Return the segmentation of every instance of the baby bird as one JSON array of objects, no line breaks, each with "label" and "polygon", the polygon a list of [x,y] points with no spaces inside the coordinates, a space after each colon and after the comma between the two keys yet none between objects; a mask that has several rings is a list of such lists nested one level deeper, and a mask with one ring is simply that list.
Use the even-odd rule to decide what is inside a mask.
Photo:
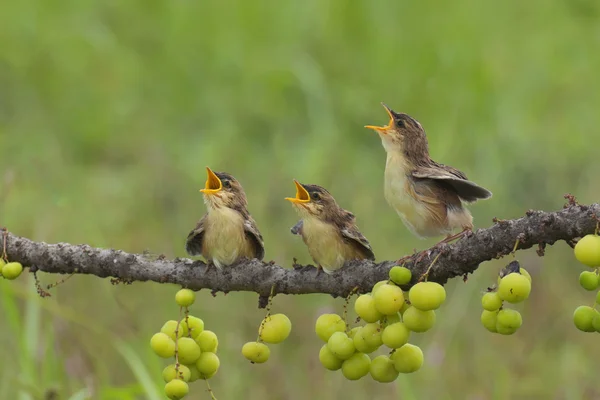
[{"label": "baby bird", "polygon": [[[467,179],[464,173],[452,167],[438,163],[430,158],[427,137],[422,125],[407,114],[395,112],[382,103],[390,118],[388,125],[382,127],[369,125],[365,127],[375,130],[379,135],[387,155],[384,183],[384,193],[387,202],[398,214],[408,229],[417,237],[424,238],[446,234],[448,236],[438,244],[450,241],[462,236],[473,229],[472,216],[463,203],[472,203],[480,199],[490,198],[493,194],[488,190]],[[454,236],[450,234],[456,229],[463,230]]]},{"label": "baby bird", "polygon": [[207,180],[204,189],[201,189],[208,212],[199,220],[196,226],[189,234],[186,241],[186,251],[191,256],[197,256],[202,255],[207,261],[207,265],[214,264],[219,270],[224,266],[229,266],[243,257],[250,259],[254,258],[262,260],[264,256],[264,242],[255,222],[247,210],[247,201],[245,193],[239,182],[230,174],[223,172],[214,172],[207,166]]},{"label": "baby bird", "polygon": [[302,219],[291,229],[291,233],[301,235],[304,242],[308,248],[310,255],[318,266],[317,275],[323,270],[329,274],[343,267],[346,262],[351,260],[376,259],[368,241],[361,233],[355,223],[355,218],[352,213],[341,208],[330,193],[321,186],[309,184],[302,184],[294,180],[296,187],[296,197],[285,199],[291,202]]}]

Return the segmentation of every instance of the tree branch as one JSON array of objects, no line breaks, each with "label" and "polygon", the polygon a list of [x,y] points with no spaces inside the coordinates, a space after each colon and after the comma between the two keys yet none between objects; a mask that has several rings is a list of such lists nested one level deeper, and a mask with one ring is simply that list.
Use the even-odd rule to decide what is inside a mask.
[{"label": "tree branch", "polygon": [[[291,294],[325,293],[335,296],[345,296],[356,287],[365,293],[378,281],[386,279],[389,270],[396,262],[390,261],[375,263],[368,261],[352,262],[336,273],[329,275],[322,273],[317,276],[314,268],[286,269],[273,263],[250,260],[244,260],[221,271],[211,268],[205,275],[206,263],[180,258],[169,260],[138,254],[132,254],[119,250],[93,248],[89,245],[51,244],[37,242],[6,232],[6,251],[9,260],[20,262],[31,269],[50,273],[69,274],[73,273],[94,275],[100,277],[113,277],[126,281],[149,281],[178,284],[195,290],[210,289],[214,292],[249,291],[268,296],[273,285],[276,293]],[[414,283],[423,275],[438,252],[442,253],[428,275],[428,280],[444,284],[451,278],[474,272],[482,262],[510,254],[518,237],[518,250],[539,246],[538,254],[543,255],[543,248],[560,240],[572,243],[575,239],[594,232],[600,212],[600,204],[578,205],[572,198],[565,208],[556,212],[528,211],[525,217],[513,220],[496,220],[490,228],[481,229],[451,245],[444,245],[416,263],[409,261],[404,265],[412,270]]]}]

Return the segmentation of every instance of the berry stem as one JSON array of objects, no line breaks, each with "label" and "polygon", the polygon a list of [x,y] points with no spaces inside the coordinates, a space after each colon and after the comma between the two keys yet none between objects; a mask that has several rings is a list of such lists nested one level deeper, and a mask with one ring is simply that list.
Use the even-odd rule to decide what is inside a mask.
[{"label": "berry stem", "polygon": [[175,333],[175,349],[174,353],[175,359],[175,373],[176,377],[180,377],[179,371],[179,367],[180,365],[178,359],[178,345],[179,333],[179,329],[183,307],[180,307],[179,314],[179,316],[174,333]]},{"label": "berry stem", "polygon": [[357,292],[359,288],[355,286],[346,297],[343,306],[343,320],[346,325],[346,333],[350,333],[350,328],[347,319],[348,307],[350,300],[351,297]]},{"label": "berry stem", "polygon": [[514,260],[515,257],[515,254],[517,250],[517,248],[520,242],[519,238],[517,238],[515,244],[511,253],[512,256]]},{"label": "berry stem", "polygon": [[76,271],[75,271],[63,279],[47,285],[46,288],[48,290],[58,286],[59,285],[64,283],[74,275],[78,272]]},{"label": "berry stem", "polygon": [[213,391],[212,390],[208,381],[208,379],[205,379],[206,385],[207,385],[207,389],[209,393],[211,396],[211,400],[217,400],[215,396]]},{"label": "berry stem", "polygon": [[429,266],[426,271],[420,278],[418,282],[420,282],[424,280],[427,281],[428,276],[433,266],[440,256],[441,254],[441,252],[436,255],[436,256]]},{"label": "berry stem", "polygon": [[2,228],[3,234],[3,244],[2,257],[7,263],[8,261],[7,255],[6,251],[7,245],[7,239],[8,233],[7,228]]},{"label": "berry stem", "polygon": [[264,325],[266,321],[269,317],[271,313],[272,304],[274,296],[274,293],[276,285],[274,285],[276,284],[272,285],[268,301],[266,308],[266,314],[259,327],[257,342],[262,342],[261,335]]}]

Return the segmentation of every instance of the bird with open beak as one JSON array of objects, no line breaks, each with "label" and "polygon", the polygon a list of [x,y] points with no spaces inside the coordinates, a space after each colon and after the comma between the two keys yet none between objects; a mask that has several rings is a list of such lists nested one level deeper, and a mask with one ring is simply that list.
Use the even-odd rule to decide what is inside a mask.
[{"label": "bird with open beak", "polygon": [[247,199],[241,184],[230,174],[223,172],[214,172],[207,166],[207,179],[204,188],[200,190],[203,194],[207,212],[199,221],[196,226],[189,234],[186,241],[186,252],[192,256],[202,255],[206,260],[209,267],[212,263],[219,269],[232,264],[244,257],[250,259],[254,258],[262,260],[264,256],[264,242],[255,222],[247,210]]},{"label": "bird with open beak", "polygon": [[292,198],[285,198],[290,201],[302,219],[291,229],[293,234],[300,234],[312,258],[317,265],[317,275],[322,270],[329,274],[343,267],[346,262],[352,260],[374,260],[375,257],[369,242],[361,233],[355,223],[355,216],[350,212],[340,207],[330,193],[321,186],[309,184],[302,184],[295,180],[296,196]]},{"label": "bird with open beak", "polygon": [[[426,133],[420,123],[405,113],[397,113],[382,103],[390,119],[386,126],[376,126],[368,125],[364,127],[377,131],[387,154],[384,182],[384,194],[387,202],[398,214],[408,229],[416,236],[422,238],[444,235],[448,236],[439,243],[448,242],[464,235],[473,229],[472,216],[464,204],[492,197],[492,192],[467,179],[464,173],[452,167],[438,163],[430,158]],[[455,229],[463,229],[458,234],[452,235]]]}]

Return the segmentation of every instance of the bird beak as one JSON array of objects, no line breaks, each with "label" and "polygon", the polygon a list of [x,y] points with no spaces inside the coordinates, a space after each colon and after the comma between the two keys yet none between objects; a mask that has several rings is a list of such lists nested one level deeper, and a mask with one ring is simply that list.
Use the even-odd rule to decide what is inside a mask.
[{"label": "bird beak", "polygon": [[296,197],[294,198],[286,197],[285,200],[287,200],[293,203],[306,203],[310,201],[310,197],[309,194],[305,188],[296,180],[294,180],[294,182],[296,186]]},{"label": "bird beak", "polygon": [[371,129],[376,131],[381,134],[387,134],[387,130],[391,128],[393,126],[394,118],[394,112],[386,104],[382,103],[381,103],[384,108],[389,116],[390,120],[387,126],[382,126],[366,125],[365,128]]},{"label": "bird beak", "polygon": [[208,167],[206,167],[207,171],[207,178],[204,189],[200,189],[200,192],[207,194],[215,194],[222,190],[222,185],[221,181],[215,173]]}]

